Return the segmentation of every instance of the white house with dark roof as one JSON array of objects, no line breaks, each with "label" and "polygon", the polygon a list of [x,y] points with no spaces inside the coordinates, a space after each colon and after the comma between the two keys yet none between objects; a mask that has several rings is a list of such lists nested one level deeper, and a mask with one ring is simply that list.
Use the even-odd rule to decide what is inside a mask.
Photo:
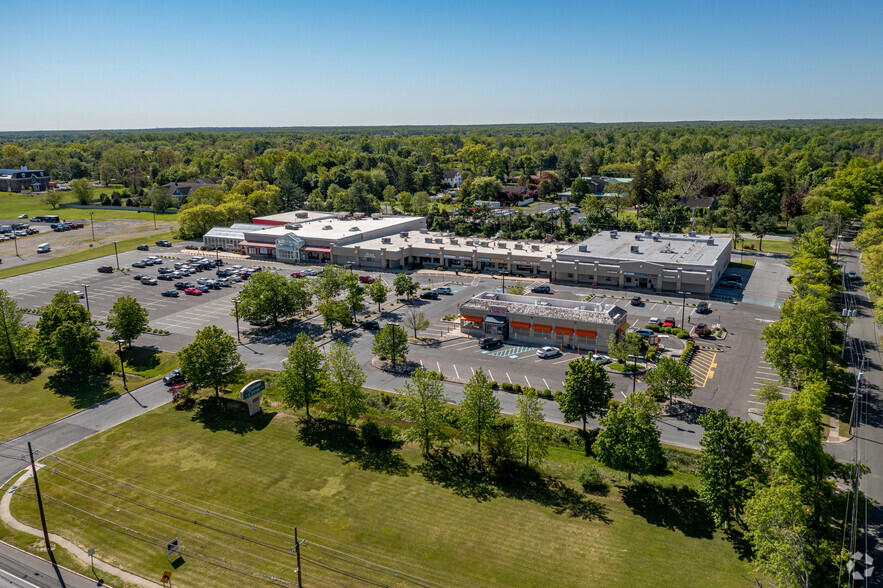
[{"label": "white house with dark roof", "polygon": [[459,171],[443,171],[442,180],[453,188],[459,188],[462,183],[463,179]]}]

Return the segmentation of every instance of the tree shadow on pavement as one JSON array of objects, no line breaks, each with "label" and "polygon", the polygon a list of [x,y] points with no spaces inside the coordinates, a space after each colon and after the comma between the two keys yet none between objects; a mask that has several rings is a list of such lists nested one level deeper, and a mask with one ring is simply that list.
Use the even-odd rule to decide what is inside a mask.
[{"label": "tree shadow on pavement", "polygon": [[338,454],[345,463],[355,463],[365,470],[401,476],[409,475],[411,468],[397,452],[402,443],[392,441],[370,444],[365,442],[354,427],[337,421],[312,418],[314,419],[302,419],[298,439],[306,445]]},{"label": "tree shadow on pavement", "polygon": [[56,395],[70,398],[72,408],[83,409],[94,405],[118,395],[119,391],[113,387],[110,375],[106,374],[91,374],[75,373],[61,370],[48,377],[45,387]]},{"label": "tree shadow on pavement", "polygon": [[264,429],[278,413],[272,412],[261,412],[253,416],[249,416],[246,404],[238,400],[227,398],[218,398],[213,396],[197,400],[191,405],[193,408],[192,421],[201,423],[203,427],[213,432],[226,431],[240,435],[244,435],[250,432]]},{"label": "tree shadow on pavement", "polygon": [[644,518],[648,523],[669,529],[678,530],[690,537],[712,539],[714,532],[714,522],[707,508],[695,490],[686,486],[672,485],[663,485],[645,481],[637,481],[621,488],[623,502],[636,514]]}]

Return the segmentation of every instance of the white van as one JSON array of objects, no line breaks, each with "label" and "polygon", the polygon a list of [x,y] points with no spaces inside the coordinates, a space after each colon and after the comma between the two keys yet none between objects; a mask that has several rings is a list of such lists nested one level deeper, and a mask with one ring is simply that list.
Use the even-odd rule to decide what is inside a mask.
[{"label": "white van", "polygon": [[38,246],[36,250],[37,253],[45,253],[50,252],[51,248],[49,243],[45,243],[38,245]]}]

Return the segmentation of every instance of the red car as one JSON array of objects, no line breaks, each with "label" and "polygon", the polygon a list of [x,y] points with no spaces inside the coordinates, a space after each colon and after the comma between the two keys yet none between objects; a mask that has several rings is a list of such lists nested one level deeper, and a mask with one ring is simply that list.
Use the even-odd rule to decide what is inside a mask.
[{"label": "red car", "polygon": [[365,275],[360,275],[358,278],[359,282],[362,283],[370,284],[374,282],[375,278],[371,276]]},{"label": "red car", "polygon": [[307,277],[305,276],[307,275],[302,272],[293,272],[289,275],[292,277],[297,278],[302,278]]},{"label": "red car", "polygon": [[671,317],[669,317],[664,320],[662,327],[674,327],[676,326],[675,319]]},{"label": "red car", "polygon": [[194,287],[191,287],[184,290],[185,294],[198,296],[202,294],[202,290],[198,288]]}]

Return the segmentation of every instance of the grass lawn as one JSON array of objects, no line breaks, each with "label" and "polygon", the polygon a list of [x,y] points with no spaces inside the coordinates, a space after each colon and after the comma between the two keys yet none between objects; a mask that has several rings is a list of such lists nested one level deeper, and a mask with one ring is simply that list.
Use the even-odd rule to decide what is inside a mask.
[{"label": "grass lawn", "polygon": [[[48,258],[42,261],[21,265],[0,270],[0,278],[5,278],[82,261],[114,254],[114,247],[112,243],[53,258]],[[141,236],[117,241],[117,250],[121,252],[135,249],[139,244],[144,243],[149,239],[158,240],[164,239],[173,240],[172,232],[165,232],[152,234],[148,236]]]},{"label": "grass lawn", "polygon": [[747,245],[752,245],[754,249],[744,249],[747,250],[789,254],[793,251],[793,245],[791,240],[764,239],[763,244],[763,248],[761,251],[759,240],[754,238],[747,238],[745,239],[739,239],[738,247],[734,246],[733,251],[744,248]]},{"label": "grass lawn", "polygon": [[[354,431],[320,419],[307,426],[297,416],[274,408],[265,396],[264,413],[250,419],[218,403],[198,403],[196,409],[167,405],[86,440],[52,457],[40,475],[50,529],[82,545],[96,546],[103,557],[147,578],[159,578],[169,567],[163,542],[178,536],[184,552],[176,562],[175,581],[181,585],[220,586],[241,585],[247,578],[206,561],[205,555],[293,582],[292,532],[295,525],[306,544],[302,547],[304,583],[314,586],[362,584],[356,580],[321,567],[326,566],[391,586],[414,585],[394,576],[396,570],[428,582],[452,586],[586,586],[590,585],[741,586],[752,571],[713,526],[696,493],[697,480],[685,467],[626,483],[623,475],[605,473],[618,481],[596,494],[585,494],[574,479],[577,466],[589,461],[580,450],[554,446],[543,468],[555,478],[540,477],[520,467],[502,479],[476,475],[484,466],[455,450],[424,462],[415,446],[371,448]],[[32,488],[14,494],[12,511],[21,521],[40,526]],[[114,523],[142,533],[140,540],[126,537]],[[674,461],[694,459],[687,453],[676,452]],[[81,511],[107,518],[101,524]],[[1,529],[0,539],[16,540]]]},{"label": "grass lawn", "polygon": [[[12,377],[8,380],[0,380],[0,431],[0,441],[11,438],[117,395],[123,391],[122,377],[105,375],[64,377],[53,368],[44,368],[40,374],[32,378]],[[130,353],[126,353],[126,369],[130,389],[144,385],[178,366],[175,354],[136,347]],[[100,342],[104,351],[115,351],[118,346],[109,342]]]},{"label": "grass lawn", "polygon": [[[94,220],[133,219],[138,220],[152,218],[152,213],[138,212],[134,210],[127,210],[125,206],[117,207],[106,207],[92,209],[51,208],[46,204],[44,195],[25,195],[7,192],[0,192],[0,219],[16,219],[21,213],[26,213],[30,216],[56,215],[71,219],[90,219],[89,212],[94,212]],[[94,198],[99,198],[105,194],[109,194],[116,190],[121,191],[122,187],[112,187],[108,188],[97,188],[92,190]],[[157,221],[177,221],[177,212],[157,214]],[[77,202],[71,192],[63,192],[62,203]]]}]

